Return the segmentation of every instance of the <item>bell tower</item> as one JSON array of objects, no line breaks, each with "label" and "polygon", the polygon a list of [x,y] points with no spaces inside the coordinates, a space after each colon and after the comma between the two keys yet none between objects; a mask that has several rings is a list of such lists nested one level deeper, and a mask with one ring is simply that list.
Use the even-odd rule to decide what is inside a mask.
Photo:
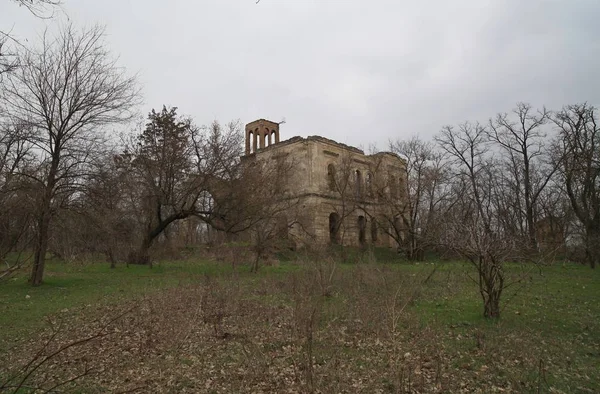
[{"label": "bell tower", "polygon": [[260,119],[247,124],[245,128],[246,137],[245,142],[245,154],[247,155],[255,152],[260,149],[267,147],[280,141],[279,130],[279,124],[265,119]]}]

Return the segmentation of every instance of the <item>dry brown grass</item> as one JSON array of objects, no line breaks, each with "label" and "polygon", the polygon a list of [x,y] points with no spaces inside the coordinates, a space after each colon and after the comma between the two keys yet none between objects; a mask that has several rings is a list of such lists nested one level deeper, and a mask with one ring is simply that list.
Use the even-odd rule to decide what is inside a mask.
[{"label": "dry brown grass", "polygon": [[[91,367],[90,373],[65,389],[79,392],[216,393],[250,392],[255,393],[406,393],[532,391],[549,392],[546,373],[557,360],[530,347],[539,340],[533,332],[529,338],[496,328],[486,330],[479,327],[456,327],[423,323],[414,305],[431,290],[428,280],[431,268],[410,273],[385,265],[363,264],[339,267],[334,260],[324,260],[294,272],[239,277],[237,273],[216,277],[207,276],[195,284],[168,290],[113,308],[88,306],[65,322],[56,339],[46,351],[95,332],[112,317],[127,311],[122,317],[107,326],[105,335],[67,350],[48,362],[29,383],[48,387]],[[2,365],[22,365],[49,335],[49,331],[0,359]],[[435,291],[442,292],[448,278],[436,272]],[[447,286],[447,295],[456,294],[454,286]],[[7,376],[5,367],[0,376]]]}]

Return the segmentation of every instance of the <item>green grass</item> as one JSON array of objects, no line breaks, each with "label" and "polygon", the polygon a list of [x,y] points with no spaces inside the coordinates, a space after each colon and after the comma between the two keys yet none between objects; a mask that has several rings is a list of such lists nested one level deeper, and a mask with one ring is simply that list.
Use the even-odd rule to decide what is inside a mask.
[{"label": "green grass", "polygon": [[[0,282],[0,351],[4,342],[29,335],[44,324],[44,318],[48,315],[82,306],[117,302],[165,289],[200,281],[207,275],[213,276],[232,273],[234,269],[231,265],[199,259],[190,259],[180,261],[156,263],[152,268],[145,266],[120,264],[112,270],[107,263],[98,263],[76,264],[53,260],[49,260],[46,265],[44,281],[40,287],[32,287],[27,283],[28,272],[24,271],[5,282]],[[260,275],[251,275],[246,267],[235,267],[236,271],[248,277],[249,282],[266,275],[281,275],[296,270],[298,266],[293,263],[287,263],[277,266],[261,267]]]},{"label": "green grass", "polygon": [[0,341],[22,337],[40,328],[44,323],[44,316],[76,307],[107,302],[117,302],[121,299],[126,299],[196,280],[207,274],[213,275],[232,269],[226,266],[207,262],[178,262],[155,265],[152,269],[146,266],[128,266],[120,265],[114,269],[110,269],[108,264],[98,263],[82,265],[51,261],[47,263],[43,285],[32,288],[27,282],[27,272],[23,272],[0,285]]},{"label": "green grass", "polygon": [[[0,285],[0,314],[1,338],[38,326],[46,315],[89,303],[112,302],[199,280],[204,276],[231,273],[234,268],[224,263],[188,260],[184,261],[158,263],[151,269],[145,266],[128,266],[120,265],[115,269],[110,269],[107,263],[98,263],[81,265],[52,261],[47,262],[45,279],[42,286],[32,287],[27,284],[27,271]],[[598,305],[597,298],[600,293],[600,270],[591,270],[586,267],[572,264],[561,264],[532,270],[527,274],[524,282],[506,290],[503,297],[502,325],[519,326],[541,331],[571,333],[589,329],[597,319]],[[482,310],[481,301],[476,286],[468,277],[470,270],[469,264],[436,262],[438,269],[414,307],[425,324],[471,325],[476,324],[488,324],[481,318]],[[274,267],[262,267],[258,275],[249,275],[244,267],[237,268],[251,282],[264,276],[284,274],[298,270],[299,266],[290,260]],[[434,266],[430,263],[407,263],[385,264],[409,275],[426,274]],[[392,261],[393,256],[377,250],[376,256],[384,255],[385,261]],[[353,265],[339,264],[338,270],[351,270]],[[514,264],[508,270],[518,272]]]},{"label": "green grass", "polygon": [[[451,352],[462,353],[466,356],[455,361],[475,364],[475,369],[484,364],[494,364],[499,355],[505,358],[520,358],[525,354],[530,363],[521,363],[511,369],[504,364],[496,373],[518,382],[535,382],[540,374],[537,365],[538,361],[545,371],[542,389],[552,387],[568,392],[594,392],[600,388],[599,382],[584,386],[573,383],[573,371],[595,371],[597,379],[600,362],[600,306],[597,301],[600,293],[600,270],[592,270],[588,267],[569,263],[549,266],[524,272],[518,264],[507,264],[508,274],[514,277],[525,277],[524,281],[506,289],[503,295],[501,320],[489,321],[482,318],[482,303],[475,283],[468,279],[469,265],[447,264],[437,272],[434,282],[416,304],[415,308],[423,326],[435,327],[436,330],[449,332],[442,342]],[[483,335],[487,353],[485,357],[472,357],[475,347],[474,335]],[[523,386],[522,391],[532,391],[532,386]],[[595,379],[589,377],[581,380]]]},{"label": "green grass", "polygon": [[[522,281],[510,286],[504,291],[502,301],[502,317],[498,323],[506,326],[525,327],[533,330],[556,333],[578,332],[592,325],[598,311],[596,299],[600,293],[600,270],[592,270],[587,267],[568,263],[530,269],[524,272],[517,264],[507,264],[508,276],[513,280],[523,277]],[[441,264],[425,297],[421,297],[416,307],[425,323],[436,322],[443,324],[465,325],[474,324],[488,324],[481,317],[483,310],[480,296],[476,284],[467,276],[473,273],[468,264],[454,263],[437,263]]]}]

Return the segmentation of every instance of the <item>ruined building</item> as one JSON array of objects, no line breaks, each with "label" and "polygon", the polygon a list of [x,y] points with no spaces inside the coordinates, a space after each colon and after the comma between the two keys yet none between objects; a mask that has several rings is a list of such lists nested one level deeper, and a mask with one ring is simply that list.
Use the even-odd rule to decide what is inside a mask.
[{"label": "ruined building", "polygon": [[367,155],[361,150],[320,136],[296,137],[280,141],[280,124],[261,119],[245,125],[245,155],[241,160],[265,160],[277,166],[278,161],[273,159],[284,157],[293,163],[292,173],[287,176],[286,183],[287,194],[297,198],[304,217],[303,226],[292,227],[290,231],[295,239],[318,244],[339,243],[357,246],[371,245],[397,247],[396,242],[389,235],[390,228],[389,205],[390,200],[401,199],[405,191],[406,175],[405,162],[397,155],[385,152]]}]

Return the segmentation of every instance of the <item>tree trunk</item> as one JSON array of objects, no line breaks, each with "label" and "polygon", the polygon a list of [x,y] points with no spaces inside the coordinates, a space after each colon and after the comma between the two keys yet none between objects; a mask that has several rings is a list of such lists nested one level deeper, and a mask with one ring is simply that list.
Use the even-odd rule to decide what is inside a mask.
[{"label": "tree trunk", "polygon": [[255,259],[254,260],[252,264],[250,272],[253,273],[257,273],[259,268],[259,264],[261,256],[259,253],[256,253]]},{"label": "tree trunk", "polygon": [[407,243],[406,241],[407,247],[406,254],[409,261],[424,261],[424,251],[419,238],[411,230],[407,237]]},{"label": "tree trunk", "polygon": [[43,277],[45,266],[45,258],[47,250],[50,219],[50,211],[44,207],[39,219],[38,226],[39,226],[35,249],[35,254],[31,274],[29,281],[32,286],[38,286],[42,284]]},{"label": "tree trunk", "polygon": [[499,303],[500,299],[494,291],[492,294],[487,295],[487,299],[484,299],[484,317],[488,319],[498,319],[500,316],[500,308]]},{"label": "tree trunk", "polygon": [[528,204],[527,211],[527,222],[529,247],[532,253],[536,253],[539,251],[536,231],[534,217],[533,207]]},{"label": "tree trunk", "polygon": [[407,235],[406,246],[406,256],[409,261],[414,261],[415,259],[415,245],[414,234],[410,229]]},{"label": "tree trunk", "polygon": [[128,263],[136,265],[147,265],[152,269],[152,263],[149,254],[149,250],[151,245],[154,238],[149,235],[144,238],[142,243],[138,249],[130,253],[128,259]]},{"label": "tree trunk", "polygon": [[190,212],[179,212],[172,215],[161,221],[153,228],[150,227],[138,250],[129,254],[128,262],[132,264],[145,265],[149,265],[152,269],[152,263],[149,254],[149,250],[154,239],[158,236],[174,221],[184,219],[192,215]]},{"label": "tree trunk", "polygon": [[32,286],[38,286],[42,284],[45,265],[45,259],[48,246],[49,230],[51,215],[51,209],[52,197],[56,181],[56,173],[58,166],[58,156],[60,152],[57,148],[47,179],[48,183],[45,187],[40,209],[40,214],[38,220],[38,230],[37,239],[35,247],[35,252],[31,275],[29,281]]},{"label": "tree trunk", "polygon": [[484,306],[484,317],[488,319],[496,319],[500,318],[500,302],[501,296],[504,286],[504,277],[500,266],[494,261],[483,256],[480,256],[478,261],[479,287]]},{"label": "tree trunk", "polygon": [[529,247],[532,253],[538,253],[538,245],[535,226],[534,215],[534,207],[532,195],[532,189],[530,177],[530,161],[526,145],[523,149],[524,167],[524,193],[526,209],[526,216],[528,235],[527,233]]},{"label": "tree trunk", "polygon": [[106,255],[110,263],[110,267],[111,269],[115,269],[116,267],[116,262],[113,251],[111,247],[109,247],[106,252]]},{"label": "tree trunk", "polygon": [[588,227],[586,230],[586,259],[591,268],[595,270],[596,265],[600,264],[600,228]]}]

